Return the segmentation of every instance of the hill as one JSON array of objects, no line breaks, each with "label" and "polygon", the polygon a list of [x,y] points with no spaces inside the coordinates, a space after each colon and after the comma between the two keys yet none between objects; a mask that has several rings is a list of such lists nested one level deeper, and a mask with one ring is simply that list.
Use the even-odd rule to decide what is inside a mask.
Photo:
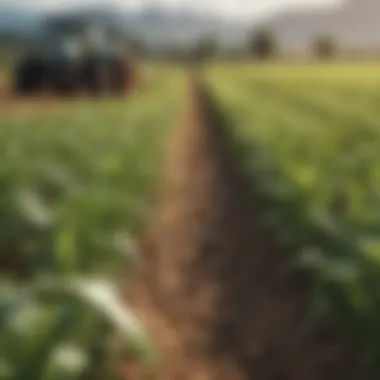
[{"label": "hill", "polygon": [[333,36],[340,41],[343,46],[351,48],[368,49],[380,48],[380,0],[348,0],[340,6],[332,8],[305,10],[294,9],[278,13],[273,17],[265,22],[266,25],[273,28],[285,49],[305,49],[314,36],[320,34],[328,34]]}]

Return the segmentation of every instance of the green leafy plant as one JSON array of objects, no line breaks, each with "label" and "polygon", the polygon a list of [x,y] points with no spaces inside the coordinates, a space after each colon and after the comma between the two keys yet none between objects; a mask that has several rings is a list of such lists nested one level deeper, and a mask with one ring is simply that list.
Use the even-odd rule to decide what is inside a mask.
[{"label": "green leafy plant", "polygon": [[151,186],[160,173],[161,155],[166,134],[176,115],[173,111],[176,107],[182,87],[182,77],[174,72],[158,79],[150,72],[151,80],[149,86],[129,100],[79,101],[47,115],[26,116],[15,114],[0,120],[0,326],[0,377],[5,380],[116,379],[127,354],[154,372],[156,363],[151,343],[127,302],[119,291],[121,280],[126,276],[136,253],[134,237],[150,213]]},{"label": "green leafy plant", "polygon": [[[376,79],[376,69],[369,67],[349,67],[337,65],[330,67],[308,65],[296,69],[280,64],[270,67],[243,68],[239,71],[231,71],[227,68],[216,68],[208,75],[222,112],[228,118],[237,149],[241,154],[242,165],[254,184],[255,194],[263,208],[263,221],[277,231],[279,239],[298,253],[298,266],[314,271],[316,280],[315,299],[310,311],[312,320],[317,320],[327,314],[336,318],[343,330],[363,343],[363,357],[380,367],[380,332],[377,319],[380,306],[379,226],[379,171],[377,163],[380,159],[378,145],[380,140],[379,113],[376,102],[379,83]],[[341,74],[333,76],[333,72]]]}]

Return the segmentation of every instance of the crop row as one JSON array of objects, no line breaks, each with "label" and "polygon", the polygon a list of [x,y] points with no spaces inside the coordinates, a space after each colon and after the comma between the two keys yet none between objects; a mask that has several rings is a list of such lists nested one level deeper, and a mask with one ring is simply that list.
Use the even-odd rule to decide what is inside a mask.
[{"label": "crop row", "polygon": [[167,76],[162,80],[156,80],[146,91],[129,100],[116,100],[96,103],[84,101],[48,115],[28,117],[13,116],[1,119],[0,126],[0,241],[2,274],[0,288],[0,377],[6,379],[113,379],[120,355],[127,353],[148,353],[145,338],[133,316],[124,306],[118,293],[119,281],[126,275],[135,251],[133,237],[140,227],[141,222],[149,216],[151,186],[160,172],[163,143],[174,118],[183,81],[177,75]]},{"label": "crop row", "polygon": [[249,78],[248,72],[244,75],[232,73],[221,81],[217,75],[209,75],[216,99],[229,122],[238,146],[244,148],[243,165],[252,178],[270,217],[266,221],[275,227],[284,243],[292,246],[299,255],[300,263],[314,270],[318,275],[316,295],[311,311],[313,318],[318,318],[328,313],[338,316],[341,327],[363,339],[366,348],[365,354],[379,362],[380,356],[380,334],[377,318],[380,307],[380,243],[378,236],[380,225],[379,213],[380,167],[378,111],[360,98],[365,94],[366,99],[371,97],[360,84],[350,82],[348,77],[344,86],[347,95],[347,88],[351,88],[350,97],[358,87],[357,99],[351,99],[350,107],[342,95],[342,86],[331,81],[329,88],[312,81],[304,81],[298,86],[287,85],[269,78]]}]

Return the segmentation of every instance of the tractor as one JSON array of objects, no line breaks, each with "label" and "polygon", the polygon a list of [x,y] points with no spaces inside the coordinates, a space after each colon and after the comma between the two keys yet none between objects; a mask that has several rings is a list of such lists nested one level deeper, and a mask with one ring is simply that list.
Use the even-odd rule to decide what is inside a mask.
[{"label": "tractor", "polygon": [[134,83],[134,72],[131,58],[126,54],[123,42],[119,35],[102,23],[81,17],[75,19],[72,15],[70,18],[58,17],[45,20],[43,37],[39,38],[37,46],[34,46],[18,60],[13,78],[15,92],[21,95],[36,95],[45,93],[57,95],[71,95],[75,93],[98,95],[112,94],[121,95],[131,90]]}]

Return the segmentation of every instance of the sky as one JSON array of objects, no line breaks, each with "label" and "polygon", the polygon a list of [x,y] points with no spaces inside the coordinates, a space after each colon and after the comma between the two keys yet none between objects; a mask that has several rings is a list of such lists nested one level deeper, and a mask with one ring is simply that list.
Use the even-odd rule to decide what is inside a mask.
[{"label": "sky", "polygon": [[156,5],[171,9],[184,6],[198,10],[204,10],[209,12],[213,12],[222,16],[237,18],[257,18],[268,15],[272,12],[282,9],[292,7],[305,7],[326,6],[335,5],[344,0],[27,0],[0,0],[0,12],[3,5],[17,5],[27,7],[38,10],[48,10],[71,9],[78,6],[97,4],[109,4],[111,3],[124,8],[137,8],[149,5]]}]

